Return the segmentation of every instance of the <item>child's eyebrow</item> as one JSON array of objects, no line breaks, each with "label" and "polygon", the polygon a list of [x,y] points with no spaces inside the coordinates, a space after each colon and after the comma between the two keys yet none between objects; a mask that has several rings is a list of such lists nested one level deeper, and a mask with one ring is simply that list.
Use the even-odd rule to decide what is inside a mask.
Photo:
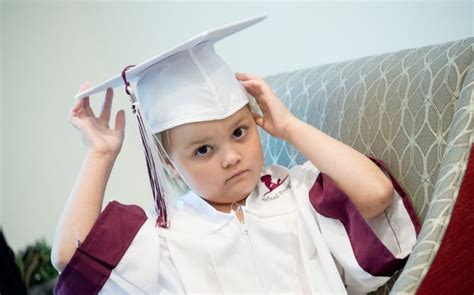
[{"label": "child's eyebrow", "polygon": [[245,116],[241,117],[240,116],[240,120],[239,118],[235,123],[231,125],[231,129],[234,129],[238,125],[247,119],[247,117]]},{"label": "child's eyebrow", "polygon": [[[190,148],[192,146],[197,144],[204,143],[205,142],[213,139],[214,138],[210,136],[206,136],[206,137],[196,139],[190,142],[186,145],[186,149]],[[241,117],[241,118],[237,120],[234,124],[231,125],[231,129],[235,128],[238,125],[243,121],[244,121],[248,118],[246,117]]]},{"label": "child's eyebrow", "polygon": [[212,139],[212,137],[206,136],[206,137],[194,140],[190,142],[186,145],[186,149],[190,148],[192,146],[198,144],[203,143]]}]

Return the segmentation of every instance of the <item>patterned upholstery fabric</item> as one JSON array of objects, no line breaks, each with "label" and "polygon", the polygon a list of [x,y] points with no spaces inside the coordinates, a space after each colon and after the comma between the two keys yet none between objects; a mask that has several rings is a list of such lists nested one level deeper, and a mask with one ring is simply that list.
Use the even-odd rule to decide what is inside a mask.
[{"label": "patterned upholstery fabric", "polygon": [[[474,76],[473,55],[474,37],[463,40],[372,56],[264,77],[275,92],[296,116],[337,139],[351,146],[364,154],[382,159],[398,179],[411,197],[419,217],[423,224],[418,242],[403,271],[395,276],[389,283],[378,290],[376,294],[384,294],[391,290],[395,292],[414,292],[428,271],[450,219],[452,208],[462,182],[473,134],[474,90]],[[290,166],[304,162],[303,156],[290,145],[261,132],[266,165],[277,163],[281,165]]]}]

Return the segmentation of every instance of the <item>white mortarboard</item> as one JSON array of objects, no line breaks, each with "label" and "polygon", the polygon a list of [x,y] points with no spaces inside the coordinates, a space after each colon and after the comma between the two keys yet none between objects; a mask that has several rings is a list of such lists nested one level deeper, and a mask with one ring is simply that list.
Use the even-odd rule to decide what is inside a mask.
[{"label": "white mortarboard", "polygon": [[[236,78],[234,73],[219,55],[215,52],[214,43],[226,37],[263,20],[267,16],[263,15],[223,26],[212,30],[206,31],[171,49],[157,55],[133,67],[126,72],[126,78],[128,82],[136,82],[136,90],[138,101],[151,131],[155,133],[180,125],[187,123],[220,119],[226,118],[248,103],[248,98],[246,90]],[[109,87],[114,88],[124,85],[122,74],[118,75],[91,88],[77,94],[75,98],[79,99],[105,90]]]},{"label": "white mortarboard", "polygon": [[[202,33],[137,65],[125,68],[123,72],[95,86],[77,94],[75,98],[80,99],[96,93],[104,91],[108,88],[126,87],[126,92],[131,96],[132,108],[137,117],[147,160],[148,170],[158,215],[158,224],[163,227],[167,227],[168,223],[165,203],[158,179],[163,179],[158,159],[159,155],[151,135],[187,123],[224,119],[230,116],[249,103],[249,97],[246,90],[236,78],[234,73],[219,55],[215,53],[214,44],[224,38],[263,20],[267,17],[263,15],[222,26]],[[136,82],[137,98],[132,90],[130,82]]]}]

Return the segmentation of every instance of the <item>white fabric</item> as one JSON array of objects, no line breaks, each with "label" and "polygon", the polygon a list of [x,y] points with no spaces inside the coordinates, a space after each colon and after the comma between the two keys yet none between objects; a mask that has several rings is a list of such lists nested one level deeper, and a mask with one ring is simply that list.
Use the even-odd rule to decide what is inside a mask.
[{"label": "white fabric", "polygon": [[154,229],[155,220],[151,219],[147,219],[143,226],[141,227],[132,243],[129,247],[125,255],[114,269],[106,283],[100,292],[111,294],[118,292],[132,294],[139,292],[147,293],[151,293],[159,288],[157,277],[158,273],[162,273],[160,267],[164,267],[163,262],[160,256],[162,251],[157,251],[156,247],[160,244],[159,238]]},{"label": "white fabric", "polygon": [[[135,66],[126,72],[127,82],[136,82],[137,98],[144,113],[145,120],[153,134],[187,123],[223,119],[233,114],[249,102],[249,97],[245,89],[236,78],[234,73],[221,57],[215,52],[214,44],[224,38],[263,20],[267,17],[263,15],[222,26],[199,34],[188,40]],[[116,88],[125,84],[120,73],[112,78],[80,93],[74,97],[79,99],[105,90],[109,87]]]},{"label": "white fabric", "polygon": [[[344,268],[345,280],[349,292],[356,294],[369,292],[384,284],[391,277],[375,277],[363,270],[357,261],[352,249],[350,241],[343,224],[339,220],[326,217],[311,209],[315,218],[319,224],[323,238],[337,261]],[[399,194],[394,189],[394,197],[392,203],[384,212],[368,220],[367,223],[379,239],[390,251],[397,258],[403,258],[410,254],[416,242],[416,232],[407,211]],[[304,189],[313,185],[320,171],[311,162],[307,161],[302,165],[298,165],[292,168],[292,173],[299,176],[298,178],[302,179],[302,186]],[[301,208],[312,208],[310,203],[309,198],[302,198],[305,204]],[[310,232],[314,235],[316,232]]]},{"label": "white fabric", "polygon": [[142,73],[144,77],[137,80],[137,95],[142,107],[147,122],[152,132],[157,133],[187,123],[223,119],[235,113],[249,102],[246,90],[236,78],[234,73],[221,57],[214,52],[214,43],[204,42],[186,51],[178,53],[154,65]]},{"label": "white fabric", "polygon": [[[403,201],[398,193],[394,190],[394,198],[390,207],[387,208],[384,213],[374,217],[367,221],[371,228],[377,236],[392,253],[398,258],[406,257],[412,250],[416,242],[416,233],[408,214],[404,207]],[[399,241],[405,241],[402,243]]]},{"label": "white fabric", "polygon": [[[375,277],[367,273],[358,265],[343,227],[338,220],[327,220],[313,210],[307,194],[320,172],[308,161],[289,170],[279,166],[272,166],[264,170],[261,175],[271,175],[273,184],[279,179],[283,182],[270,193],[264,183],[260,183],[248,198],[243,208],[245,223],[241,224],[235,215],[219,212],[191,191],[181,198],[172,217],[170,229],[156,229],[152,220],[157,217],[153,210],[148,210],[147,214],[150,218],[144,225],[123,258],[112,273],[101,292],[117,294],[134,292],[155,293],[240,293],[244,292],[261,293],[332,293],[343,294],[347,292],[356,294],[373,290],[387,281],[389,277]],[[407,227],[394,232],[408,231],[403,239],[398,238],[402,249],[411,249],[414,238],[409,236],[413,224],[391,220],[392,226],[402,225]],[[409,219],[403,206],[393,206],[399,202],[395,199],[391,209],[398,212],[390,215],[394,219]],[[343,280],[340,265],[344,270],[345,282]],[[394,238],[388,237],[385,242],[392,242]],[[373,224],[378,230],[382,229],[380,225]]]}]

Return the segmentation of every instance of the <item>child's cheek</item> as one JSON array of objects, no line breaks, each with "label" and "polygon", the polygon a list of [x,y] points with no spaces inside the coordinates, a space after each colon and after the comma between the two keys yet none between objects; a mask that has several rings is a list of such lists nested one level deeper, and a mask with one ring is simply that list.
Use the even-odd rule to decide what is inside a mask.
[{"label": "child's cheek", "polygon": [[199,192],[205,195],[211,194],[214,189],[215,184],[219,178],[216,179],[217,175],[213,175],[211,169],[213,168],[206,166],[208,167],[200,167],[192,172],[190,176],[192,185],[194,188],[194,190]]}]

